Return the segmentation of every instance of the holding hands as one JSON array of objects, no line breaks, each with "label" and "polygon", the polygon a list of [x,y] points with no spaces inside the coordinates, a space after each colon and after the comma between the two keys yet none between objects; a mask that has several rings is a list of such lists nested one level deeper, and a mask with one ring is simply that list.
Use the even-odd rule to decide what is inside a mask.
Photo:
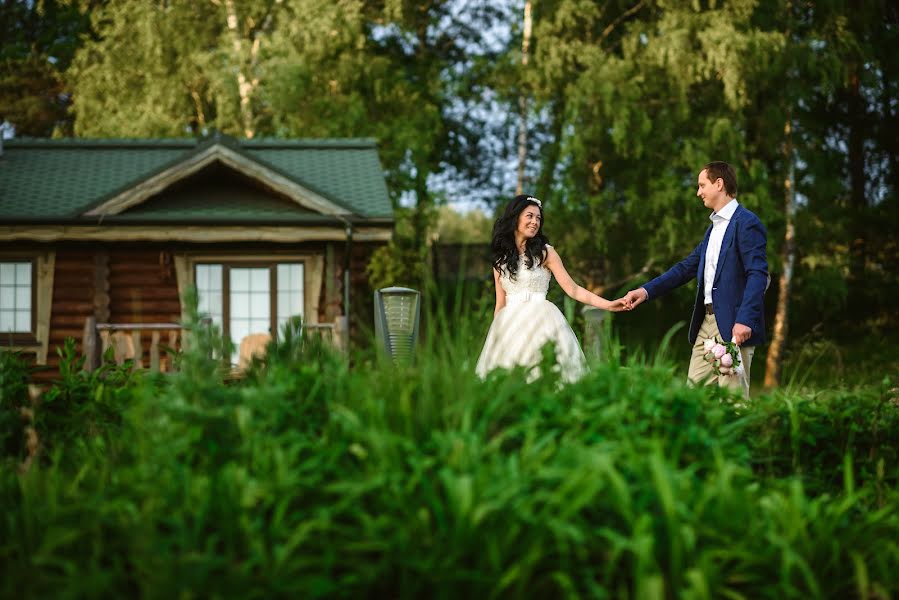
[{"label": "holding hands", "polygon": [[[613,301],[613,305],[620,305],[624,308],[609,308],[609,310],[631,310],[648,299],[648,292],[642,287],[630,291],[623,297],[617,300]],[[740,323],[735,323],[732,330],[732,339],[739,347],[750,338],[753,330],[749,327]]]},{"label": "holding hands", "polygon": [[625,307],[625,310],[631,310],[648,299],[648,292],[643,288],[642,287],[630,291],[622,298],[618,300],[624,303]]},{"label": "holding hands", "polygon": [[619,299],[608,301],[606,305],[601,307],[606,310],[612,312],[616,312],[629,311],[632,307],[626,302],[625,298],[619,298]]}]

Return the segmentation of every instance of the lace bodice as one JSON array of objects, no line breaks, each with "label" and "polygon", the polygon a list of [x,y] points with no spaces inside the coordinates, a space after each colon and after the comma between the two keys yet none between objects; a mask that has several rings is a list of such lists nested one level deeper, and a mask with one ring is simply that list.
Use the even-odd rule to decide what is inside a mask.
[{"label": "lace bodice", "polygon": [[503,272],[500,278],[501,285],[507,296],[521,292],[528,292],[546,295],[551,278],[551,272],[542,264],[536,264],[530,268],[527,268],[526,256],[522,255],[519,258],[519,264],[515,279],[512,279],[507,271]]}]

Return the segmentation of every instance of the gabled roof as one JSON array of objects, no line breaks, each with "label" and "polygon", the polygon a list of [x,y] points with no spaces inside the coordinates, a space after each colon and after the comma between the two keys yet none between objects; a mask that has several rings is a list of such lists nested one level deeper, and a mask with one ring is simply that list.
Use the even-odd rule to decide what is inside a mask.
[{"label": "gabled roof", "polygon": [[[374,141],[367,139],[312,140],[237,140],[224,135],[201,140],[98,140],[76,139],[52,140],[6,140],[0,162],[0,220],[8,222],[72,222],[125,221],[135,224],[147,221],[226,221],[239,218],[244,223],[278,220],[311,222],[337,218],[366,221],[392,221],[392,209]],[[195,182],[213,169],[246,182],[245,189],[263,190],[258,194],[234,192],[218,201]]]}]

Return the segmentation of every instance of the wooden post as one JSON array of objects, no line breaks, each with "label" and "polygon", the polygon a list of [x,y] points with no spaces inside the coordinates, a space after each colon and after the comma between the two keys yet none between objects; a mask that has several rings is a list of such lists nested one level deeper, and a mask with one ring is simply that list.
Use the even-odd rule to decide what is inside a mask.
[{"label": "wooden post", "polygon": [[91,316],[86,319],[84,329],[82,347],[83,356],[85,357],[84,370],[88,372],[92,372],[100,366],[100,360],[101,356],[100,351],[98,335],[96,326],[97,322],[95,317]]},{"label": "wooden post", "polygon": [[334,321],[334,327],[332,333],[332,340],[336,348],[344,352],[348,347],[348,319],[344,316],[337,316]]},{"label": "wooden post", "polygon": [[131,334],[133,349],[133,370],[137,371],[143,367],[142,359],[142,348],[141,333],[140,329],[133,329]]},{"label": "wooden post", "polygon": [[100,344],[100,364],[103,360],[109,347],[113,345],[110,331],[106,330],[99,330]]},{"label": "wooden post", "polygon": [[340,303],[337,276],[336,256],[334,244],[330,242],[326,245],[324,273],[325,293],[324,320],[326,322],[332,320],[340,311]]},{"label": "wooden post", "polygon": [[[182,332],[178,329],[174,329],[169,332],[169,340],[168,345],[172,352],[178,352],[179,335]],[[176,356],[174,355],[170,357],[166,356],[166,367],[162,370],[169,371],[169,366],[174,366],[176,358]]]},{"label": "wooden post", "polygon": [[97,322],[107,322],[110,317],[109,273],[109,255],[105,252],[98,252],[94,258],[94,291],[93,304],[94,316]]},{"label": "wooden post", "polygon": [[160,372],[160,363],[159,346],[160,334],[158,330],[153,330],[151,338],[150,353],[150,363],[149,367],[151,372]]}]

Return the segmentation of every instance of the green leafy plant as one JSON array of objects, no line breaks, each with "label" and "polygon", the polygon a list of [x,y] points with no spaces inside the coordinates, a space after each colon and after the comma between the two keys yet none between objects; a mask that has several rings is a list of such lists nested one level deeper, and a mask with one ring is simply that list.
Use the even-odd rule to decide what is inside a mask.
[{"label": "green leafy plant", "polygon": [[43,441],[48,450],[61,447],[74,440],[103,434],[120,425],[122,412],[132,398],[134,389],[141,381],[141,372],[134,369],[133,361],[127,360],[121,365],[115,364],[112,347],[108,349],[100,367],[92,372],[84,371],[85,357],[78,354],[74,339],[67,337],[63,346],[56,349],[59,356],[59,375],[42,395],[36,413],[36,425]]},{"label": "green leafy plant", "polygon": [[28,392],[28,383],[32,370],[24,357],[18,352],[0,351],[0,451],[4,457],[22,458],[25,451],[25,428],[28,413],[22,411],[30,411],[30,404]]},{"label": "green leafy plant", "polygon": [[[73,442],[27,473],[0,472],[0,493],[7,517],[0,521],[0,591],[41,597],[61,588],[74,595],[203,595],[233,597],[258,595],[402,597],[492,596],[679,597],[889,597],[899,592],[893,573],[899,561],[899,496],[896,492],[899,411],[891,385],[819,391],[786,390],[745,401],[716,386],[690,387],[665,358],[620,360],[617,354],[593,365],[586,377],[572,385],[561,385],[552,371],[552,348],[546,348],[541,376],[529,381],[524,370],[497,371],[483,381],[475,376],[471,349],[482,332],[479,322],[432,313],[415,362],[398,366],[374,353],[341,354],[328,349],[292,324],[240,380],[225,383],[214,351],[220,345],[215,330],[196,331],[183,355],[183,369],[153,386],[134,386],[116,427],[106,429],[106,450]],[[83,395],[79,375],[64,388]],[[72,432],[83,430],[83,420],[68,420]],[[95,392],[108,378],[92,381]]]}]

